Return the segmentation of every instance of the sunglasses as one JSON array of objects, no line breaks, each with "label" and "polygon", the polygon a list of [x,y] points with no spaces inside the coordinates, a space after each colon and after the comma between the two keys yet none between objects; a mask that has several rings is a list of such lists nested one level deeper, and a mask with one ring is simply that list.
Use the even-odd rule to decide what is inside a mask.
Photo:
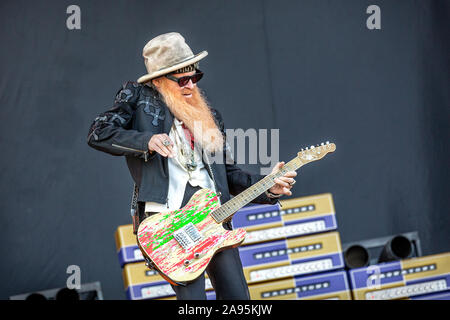
[{"label": "sunglasses", "polygon": [[203,72],[199,71],[201,70],[196,69],[196,73],[194,75],[190,76],[184,76],[179,78],[175,77],[172,75],[171,74],[165,75],[165,77],[173,81],[177,82],[180,87],[182,87],[186,86],[189,82],[191,79],[192,83],[197,83],[203,76]]}]

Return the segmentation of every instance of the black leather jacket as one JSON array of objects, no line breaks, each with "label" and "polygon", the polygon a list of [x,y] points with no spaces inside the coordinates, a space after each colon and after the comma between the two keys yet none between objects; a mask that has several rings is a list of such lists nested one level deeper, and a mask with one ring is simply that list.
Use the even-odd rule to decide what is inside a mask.
[{"label": "black leather jacket", "polygon": [[[148,150],[148,143],[153,134],[165,133],[169,134],[173,120],[173,115],[162,100],[158,92],[148,86],[129,81],[124,83],[117,93],[112,108],[96,117],[89,129],[87,140],[88,145],[98,150],[117,156],[125,156],[129,170],[134,181],[139,188],[139,195],[137,200],[141,202],[149,201],[161,203],[167,203],[168,187],[168,159],[155,152],[150,154]],[[222,164],[212,163],[209,167],[205,164],[209,174],[212,168],[214,179],[222,204],[230,199],[230,193],[235,196],[264,177],[258,174],[251,174],[240,169],[234,161],[230,164],[226,163],[226,148],[224,148]],[[263,204],[274,204],[278,200],[267,197],[265,192],[251,202]],[[223,121],[221,116],[217,110],[211,109],[220,130],[225,134]]]}]

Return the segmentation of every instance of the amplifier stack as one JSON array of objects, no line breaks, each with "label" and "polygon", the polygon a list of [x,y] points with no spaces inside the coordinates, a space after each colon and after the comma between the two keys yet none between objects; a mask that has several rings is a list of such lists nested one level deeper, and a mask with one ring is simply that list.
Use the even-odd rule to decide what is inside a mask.
[{"label": "amplifier stack", "polygon": [[[351,295],[346,272],[342,270],[344,266],[341,243],[337,227],[334,206],[331,193],[317,195],[280,201],[281,205],[251,205],[240,210],[233,217],[233,228],[244,228],[247,232],[246,239],[239,250],[250,293],[252,299],[350,299]],[[145,266],[142,254],[136,243],[136,238],[132,231],[132,224],[118,227],[115,236],[119,262],[123,270],[124,285],[128,299],[134,300],[145,299],[174,299],[174,293],[170,285],[159,275]],[[215,299],[215,293],[208,278],[206,276],[205,287],[208,299]]]},{"label": "amplifier stack", "polygon": [[[260,300],[289,299],[389,300],[394,299],[429,300],[450,300],[450,253],[421,256],[420,241],[416,232],[400,235],[360,241],[342,246],[337,226],[332,194],[327,193],[317,195],[280,201],[281,207],[277,205],[250,205],[240,210],[233,216],[233,228],[244,228],[247,232],[246,239],[239,251],[251,299]],[[123,277],[127,298],[131,300],[150,299],[175,299],[175,294],[169,283],[153,270],[148,269],[132,232],[132,224],[118,227],[115,236],[119,262],[123,270]],[[215,292],[206,274],[205,285],[207,299],[215,299]],[[375,259],[380,256],[377,263]]]},{"label": "amplifier stack", "polygon": [[[247,232],[246,238],[239,251],[251,299],[260,300],[289,299],[380,300],[400,299],[423,300],[450,300],[450,253],[421,256],[420,241],[416,232],[407,233],[402,235],[372,239],[342,245],[337,226],[334,204],[330,193],[316,195],[280,201],[280,205],[250,205],[239,210],[234,216],[232,222],[234,228],[244,228]],[[169,283],[158,274],[146,266],[132,230],[132,225],[123,225],[116,230],[115,237],[119,262],[123,270],[123,276],[127,299],[133,300],[148,299],[175,299],[175,294]],[[215,292],[206,274],[205,285],[207,299],[215,299]]]}]

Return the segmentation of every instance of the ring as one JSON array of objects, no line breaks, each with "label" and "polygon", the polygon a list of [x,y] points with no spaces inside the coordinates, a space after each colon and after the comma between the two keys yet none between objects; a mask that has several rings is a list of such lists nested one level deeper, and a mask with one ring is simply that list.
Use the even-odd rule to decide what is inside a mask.
[{"label": "ring", "polygon": [[170,141],[166,139],[166,140],[163,141],[163,145],[165,146],[169,146],[170,145]]},{"label": "ring", "polygon": [[292,186],[296,183],[296,181],[294,178],[292,183],[288,183]]}]

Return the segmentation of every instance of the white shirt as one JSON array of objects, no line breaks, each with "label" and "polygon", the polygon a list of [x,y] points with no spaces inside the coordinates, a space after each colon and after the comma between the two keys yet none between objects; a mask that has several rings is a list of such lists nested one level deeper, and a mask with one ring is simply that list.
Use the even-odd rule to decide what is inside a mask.
[{"label": "white shirt", "polygon": [[[185,191],[186,182],[189,182],[193,187],[198,186],[209,189],[217,193],[215,189],[214,183],[209,174],[202,161],[202,153],[196,143],[194,150],[194,158],[197,165],[194,171],[188,171],[180,162],[178,157],[180,145],[180,143],[188,143],[185,138],[184,131],[182,127],[183,122],[175,118],[174,119],[174,124],[169,133],[169,137],[174,143],[173,150],[176,156],[172,158],[168,157],[169,184],[168,193],[168,199],[167,203],[163,204],[155,202],[146,202],[145,207],[145,212],[166,212],[180,209]],[[184,139],[180,141],[177,137],[174,128],[178,133],[178,137]],[[191,148],[189,144],[186,148]]]}]

